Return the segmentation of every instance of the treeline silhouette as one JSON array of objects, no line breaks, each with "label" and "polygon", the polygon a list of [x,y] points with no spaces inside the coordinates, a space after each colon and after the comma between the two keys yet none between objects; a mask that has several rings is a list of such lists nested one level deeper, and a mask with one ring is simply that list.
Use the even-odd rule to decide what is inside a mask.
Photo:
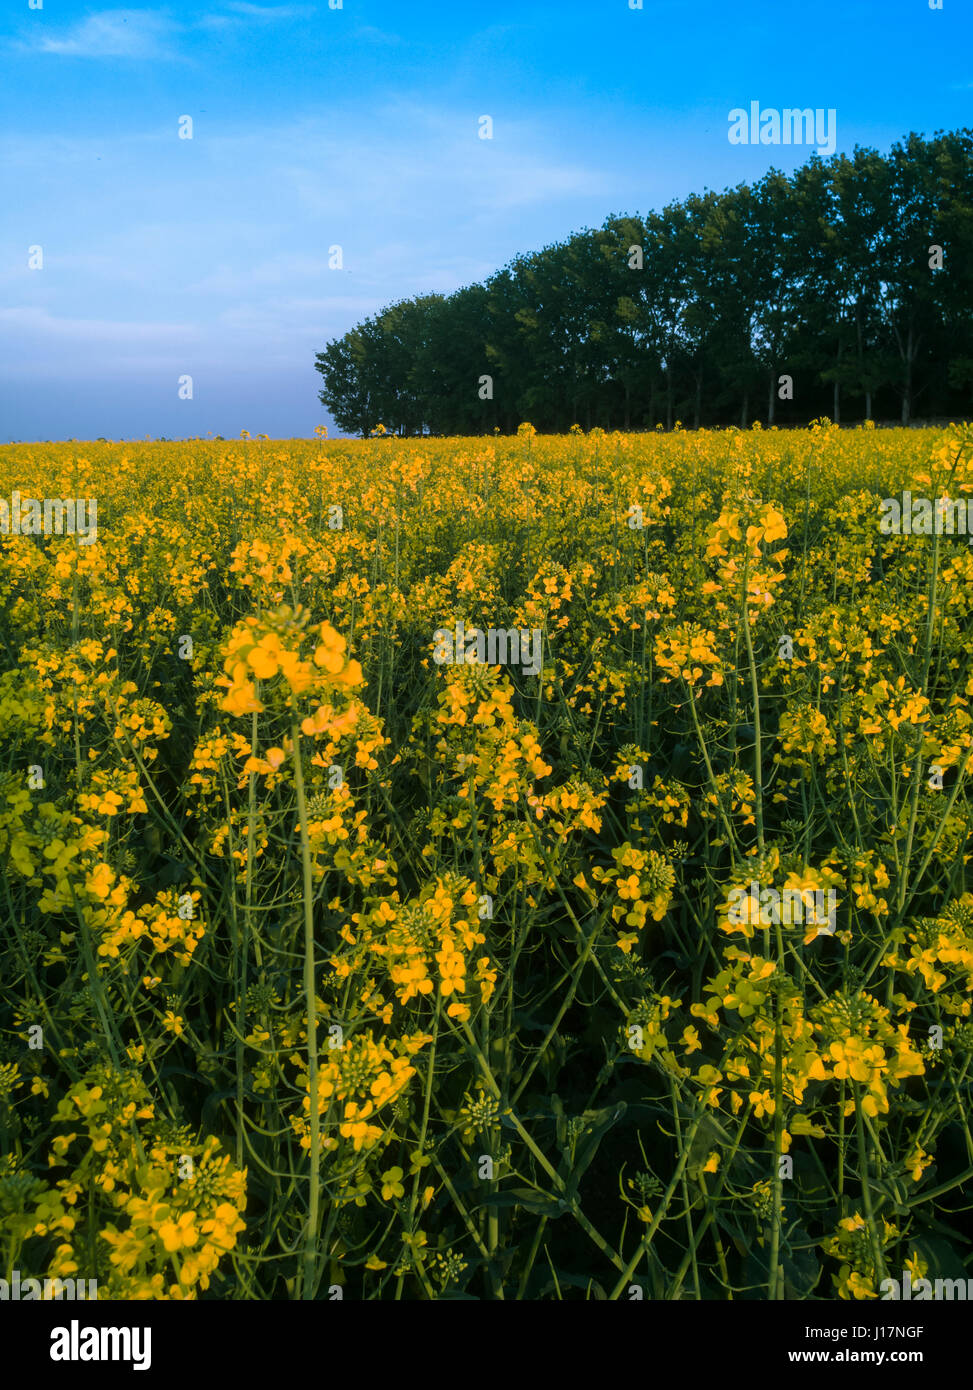
[{"label": "treeline silhouette", "polygon": [[973,373],[973,131],[966,129],[925,138],[911,133],[884,156],[867,147],[826,160],[817,155],[790,177],[773,169],[755,184],[696,195],[644,216],[610,215],[602,227],[519,257],[481,284],[397,302],[328,344],[315,360],[324,382],[320,398],[342,430],[365,435],[379,422],[395,433],[474,434],[513,430],[525,419],[541,430],[564,431],[574,423],[611,429],[732,424],[799,424],[824,415],[833,419],[968,415]]}]

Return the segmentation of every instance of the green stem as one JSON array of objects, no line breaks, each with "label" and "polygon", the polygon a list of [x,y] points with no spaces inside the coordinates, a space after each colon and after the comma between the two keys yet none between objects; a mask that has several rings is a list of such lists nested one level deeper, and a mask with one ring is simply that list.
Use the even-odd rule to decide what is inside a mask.
[{"label": "green stem", "polygon": [[304,947],[304,983],[307,1018],[310,1149],[309,1205],[303,1257],[302,1301],[312,1301],[315,1295],[320,1193],[320,1122],[318,1102],[317,1010],[315,976],[312,869],[307,827],[307,812],[301,756],[301,736],[298,722],[294,718],[291,729],[292,753],[299,824],[303,885]]}]

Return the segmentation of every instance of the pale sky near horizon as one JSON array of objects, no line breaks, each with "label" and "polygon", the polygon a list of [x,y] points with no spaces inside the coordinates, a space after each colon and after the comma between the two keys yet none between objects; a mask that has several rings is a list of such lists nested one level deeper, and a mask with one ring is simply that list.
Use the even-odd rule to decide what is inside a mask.
[{"label": "pale sky near horizon", "polygon": [[[836,109],[838,152],[864,145],[884,150],[907,133],[973,126],[973,15],[969,0],[904,0],[730,5],[724,0],[646,0],[638,11],[625,0],[415,4],[385,0],[268,4],[230,0],[107,8],[72,0],[10,0],[0,20],[0,441],[256,434],[307,436],[325,422],[313,354],[362,318],[399,299],[482,280],[517,254],[549,244],[615,213],[644,213],[702,188],[721,188],[806,162],[812,148],[733,146],[727,139],[729,110],[750,105]],[[481,115],[493,117],[494,139],[477,138]],[[180,117],[192,116],[193,140],[178,139]],[[193,400],[179,400],[179,378],[193,378]],[[328,268],[332,245],[342,246],[343,269]],[[29,269],[30,248],[39,246],[44,267]]]}]

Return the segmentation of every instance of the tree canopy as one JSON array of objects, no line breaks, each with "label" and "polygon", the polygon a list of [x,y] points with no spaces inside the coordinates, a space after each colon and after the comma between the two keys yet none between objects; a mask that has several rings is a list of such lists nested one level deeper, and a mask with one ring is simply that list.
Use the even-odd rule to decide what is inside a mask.
[{"label": "tree canopy", "polygon": [[805,423],[815,417],[933,417],[968,412],[973,376],[973,130],[904,137],[886,156],[865,147],[824,160],[817,154],[790,176],[773,169],[755,184],[694,195],[645,216],[610,215],[601,226],[515,259],[480,285],[398,301],[329,343],[315,360],[324,382],[320,398],[342,430],[365,435],[379,422],[394,433],[475,434],[512,430],[525,419],[541,430],[562,431],[574,424],[628,429],[689,424]]}]

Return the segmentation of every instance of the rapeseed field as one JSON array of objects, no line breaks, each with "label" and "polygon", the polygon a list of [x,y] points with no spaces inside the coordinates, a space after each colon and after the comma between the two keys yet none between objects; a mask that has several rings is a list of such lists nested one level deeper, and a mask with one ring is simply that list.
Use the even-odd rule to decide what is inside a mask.
[{"label": "rapeseed field", "polygon": [[0,447],[0,859],[0,1270],[96,1282],[99,1299],[881,1299],[886,1280],[963,1277],[972,1229],[961,1191],[972,1175],[973,893],[968,882],[973,684],[971,655],[973,431],[838,429],[822,420],[807,429],[540,434],[449,439],[102,441]]}]

